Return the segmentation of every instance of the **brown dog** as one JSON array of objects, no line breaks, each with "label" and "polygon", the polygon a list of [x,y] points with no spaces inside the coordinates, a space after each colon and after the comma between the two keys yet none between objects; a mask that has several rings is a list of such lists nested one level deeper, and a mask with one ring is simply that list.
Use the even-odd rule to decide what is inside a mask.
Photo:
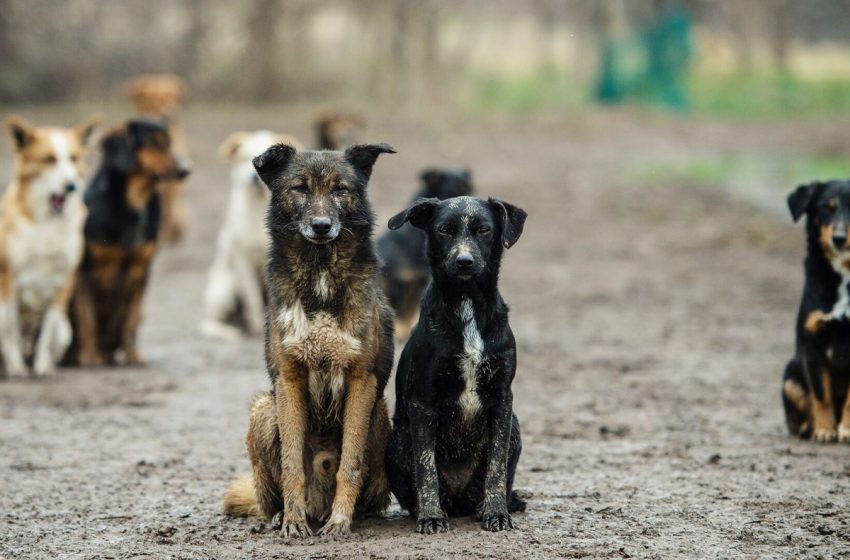
[{"label": "brown dog", "polygon": [[355,138],[360,130],[364,127],[364,120],[356,115],[328,112],[320,114],[316,119],[315,126],[319,149],[326,150],[341,150],[354,143]]},{"label": "brown dog", "polygon": [[171,150],[170,136],[166,127],[157,121],[137,119],[110,131],[102,140],[103,160],[84,197],[89,212],[85,225],[85,249],[71,308],[71,317],[74,324],[74,340],[67,358],[67,362],[87,366],[117,362],[119,349],[126,364],[137,364],[143,362],[136,346],[136,334],[141,318],[141,307],[152,260],[156,251],[160,223],[161,189],[164,181],[185,178],[188,172]]},{"label": "brown dog", "polygon": [[[188,156],[184,132],[177,116],[188,89],[184,81],[174,75],[168,74],[154,75],[139,75],[128,83],[127,92],[139,116],[162,119],[167,123],[174,153],[184,157]],[[168,243],[179,242],[185,234],[188,218],[188,214],[184,198],[185,180],[170,180],[162,190],[163,204],[163,222],[160,233],[161,240]]]},{"label": "brown dog", "polygon": [[333,535],[349,533],[354,514],[381,512],[389,503],[389,488],[383,461],[390,427],[384,393],[393,361],[392,312],[378,286],[378,265],[372,242],[373,215],[366,196],[366,186],[378,154],[394,152],[387,144],[352,146],[344,152],[300,152],[279,143],[254,160],[256,171],[272,192],[267,221],[271,242],[267,272],[269,304],[266,326],[266,362],[274,389],[254,400],[246,443],[254,475],[237,481],[225,493],[224,512],[270,517],[286,537],[312,535],[308,521],[327,521],[320,532]]}]

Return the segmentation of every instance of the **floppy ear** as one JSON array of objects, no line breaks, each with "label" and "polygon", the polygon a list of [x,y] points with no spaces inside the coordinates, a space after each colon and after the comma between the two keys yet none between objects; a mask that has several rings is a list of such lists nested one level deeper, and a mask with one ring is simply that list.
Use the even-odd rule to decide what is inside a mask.
[{"label": "floppy ear", "polygon": [[262,154],[253,159],[253,164],[257,173],[266,185],[271,187],[274,180],[284,171],[291,161],[296,152],[295,148],[283,143],[271,146]]},{"label": "floppy ear", "polygon": [[413,203],[410,207],[394,216],[389,220],[388,224],[389,230],[396,230],[402,227],[404,223],[409,222],[416,228],[423,229],[430,220],[436,207],[440,203],[439,199],[433,198],[420,198]]},{"label": "floppy ear", "polygon": [[231,134],[225,139],[219,147],[217,152],[219,157],[226,160],[232,161],[241,146],[250,135],[250,133],[245,131],[239,131]]},{"label": "floppy ear", "polygon": [[397,153],[389,144],[383,143],[379,144],[364,144],[351,146],[345,150],[344,155],[346,160],[368,179],[371,175],[373,166],[378,156],[382,153]]},{"label": "floppy ear", "polygon": [[25,147],[34,137],[34,128],[30,122],[23,118],[16,115],[11,115],[6,120],[6,125],[9,131],[14,144],[15,150],[19,151]]},{"label": "floppy ear", "polygon": [[807,185],[798,186],[797,189],[788,196],[787,202],[793,221],[797,222],[803,214],[805,214],[811,208],[811,204],[815,198],[823,183],[819,182],[814,182]]},{"label": "floppy ear", "polygon": [[297,150],[295,151],[303,150],[304,148],[303,144],[296,138],[294,136],[286,134],[278,134],[277,139],[278,143],[282,143],[291,146]]},{"label": "floppy ear", "polygon": [[136,166],[136,161],[135,154],[131,140],[130,135],[125,127],[120,127],[107,134],[102,140],[101,145],[103,152],[103,164],[119,172],[127,174],[131,173]]},{"label": "floppy ear", "polygon": [[101,120],[99,115],[95,115],[73,128],[74,132],[77,136],[83,146],[87,145],[95,128],[100,124]]},{"label": "floppy ear", "polygon": [[490,197],[489,202],[494,209],[501,226],[501,243],[507,249],[514,245],[518,240],[522,233],[527,214],[524,210],[506,202],[491,198]]}]

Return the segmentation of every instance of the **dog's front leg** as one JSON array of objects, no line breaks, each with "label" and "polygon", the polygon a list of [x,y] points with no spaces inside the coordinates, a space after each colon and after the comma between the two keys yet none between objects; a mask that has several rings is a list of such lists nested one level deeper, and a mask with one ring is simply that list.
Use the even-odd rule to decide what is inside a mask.
[{"label": "dog's front leg", "polygon": [[353,514],[363,481],[366,467],[365,456],[372,415],[376,397],[377,385],[377,378],[368,372],[354,370],[347,381],[347,389],[344,407],[342,449],[337,477],[336,490],[331,515],[320,533],[330,535],[344,535],[350,533]]},{"label": "dog's front leg", "polygon": [[71,342],[72,336],[72,328],[67,315],[68,306],[74,287],[76,274],[71,274],[66,280],[64,285],[57,294],[44,316],[40,330],[34,358],[34,373],[39,376],[50,375],[54,373],[56,364],[62,357]]},{"label": "dog's front leg", "polygon": [[514,524],[508,511],[507,502],[507,474],[510,440],[512,424],[512,390],[507,386],[500,404],[492,409],[490,424],[490,442],[483,500],[480,506],[481,525],[485,530],[498,531],[514,528]]},{"label": "dog's front leg", "polygon": [[815,442],[825,443],[835,441],[837,437],[836,422],[833,404],[832,385],[824,353],[814,339],[806,342],[804,353],[804,370],[811,388],[812,416],[813,429],[812,438]]},{"label": "dog's front leg", "polygon": [[237,283],[237,290],[243,301],[244,307],[245,321],[250,335],[263,332],[265,316],[261,280],[254,266],[242,255],[238,255],[234,257]]},{"label": "dog's front leg", "polygon": [[14,288],[8,278],[2,278],[2,284],[0,292],[0,351],[2,351],[6,375],[17,377],[27,376],[27,368],[24,362],[21,345],[19,314]]},{"label": "dog's front leg", "polygon": [[441,533],[449,531],[449,523],[447,517],[440,504],[440,492],[435,453],[435,437],[437,426],[437,416],[431,404],[411,399],[409,410],[411,430],[411,434],[413,441],[416,496],[417,532],[424,534]]}]

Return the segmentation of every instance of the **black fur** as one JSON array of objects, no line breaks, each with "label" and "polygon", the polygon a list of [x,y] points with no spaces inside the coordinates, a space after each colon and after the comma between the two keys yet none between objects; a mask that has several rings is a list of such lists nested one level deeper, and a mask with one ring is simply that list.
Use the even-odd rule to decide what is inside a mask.
[{"label": "black fur", "polygon": [[[426,533],[448,531],[447,515],[478,515],[483,528],[494,531],[514,527],[510,512],[522,510],[525,505],[511,489],[521,447],[519,423],[513,411],[511,385],[516,369],[516,343],[508,322],[508,309],[496,287],[503,250],[519,240],[527,213],[502,201],[463,197],[441,201],[434,199],[421,200],[389,221],[394,230],[407,221],[427,234],[427,254],[433,277],[421,302],[420,319],[402,353],[396,376],[397,399],[392,436],[387,453],[387,468],[391,487],[401,506],[417,517],[417,532]],[[464,329],[480,334],[480,360],[474,369],[475,391],[481,407],[465,418],[461,400],[465,390],[464,363],[472,353],[465,344]]]}]

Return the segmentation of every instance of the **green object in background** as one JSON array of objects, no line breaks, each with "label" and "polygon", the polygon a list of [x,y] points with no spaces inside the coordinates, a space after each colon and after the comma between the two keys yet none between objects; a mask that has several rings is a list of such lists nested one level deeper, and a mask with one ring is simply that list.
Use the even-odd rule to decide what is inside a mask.
[{"label": "green object in background", "polygon": [[612,104],[635,100],[663,106],[675,110],[686,110],[689,105],[684,86],[684,80],[693,52],[691,37],[692,20],[685,12],[673,11],[662,15],[636,37],[623,41],[606,40],[601,47],[600,75],[596,86],[595,99],[601,103]]}]

